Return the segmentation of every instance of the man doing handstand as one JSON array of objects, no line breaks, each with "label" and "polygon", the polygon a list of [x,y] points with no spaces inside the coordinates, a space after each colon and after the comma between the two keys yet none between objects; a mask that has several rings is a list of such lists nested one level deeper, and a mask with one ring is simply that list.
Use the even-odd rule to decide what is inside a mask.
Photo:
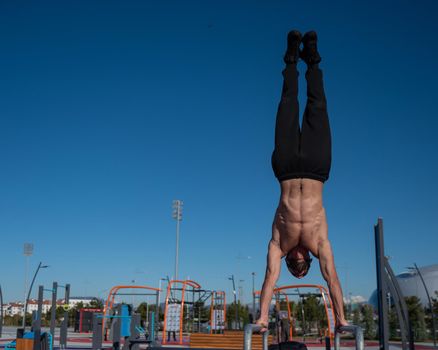
[{"label": "man doing handstand", "polygon": [[[288,36],[288,45],[284,60],[287,66],[283,71],[283,88],[276,119],[275,136],[275,147],[272,157],[272,165],[275,175],[280,182],[281,192],[279,204],[275,214],[272,230],[272,237],[268,245],[267,267],[260,300],[260,317],[256,323],[262,327],[262,333],[267,330],[269,308],[275,286],[280,273],[281,259],[285,257],[286,264],[293,277],[302,278],[307,274],[311,262],[310,253],[319,260],[320,269],[323,277],[327,283],[332,301],[337,327],[347,325],[344,315],[342,291],[335,267],[333,255],[329,239],[325,212],[322,199],[323,185],[328,178],[331,165],[331,137],[321,70],[318,65],[321,59],[317,49],[317,36],[315,32],[307,32],[303,38],[298,31],[291,31]],[[298,93],[298,73],[296,65],[300,57],[307,63],[307,101],[301,131],[299,126]]]}]

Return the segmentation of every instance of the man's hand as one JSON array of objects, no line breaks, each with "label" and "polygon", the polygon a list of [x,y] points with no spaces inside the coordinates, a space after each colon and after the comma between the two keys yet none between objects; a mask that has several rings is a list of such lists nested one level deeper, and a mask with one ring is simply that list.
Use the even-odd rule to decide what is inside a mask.
[{"label": "man's hand", "polygon": [[281,261],[282,253],[277,240],[271,239],[268,250],[267,262],[267,266],[263,285],[260,298],[260,316],[256,323],[262,327],[262,333],[267,331],[268,325],[269,311],[271,303],[274,288],[277,281],[280,273]]},{"label": "man's hand", "polygon": [[268,320],[265,320],[259,319],[256,321],[256,325],[258,325],[262,327],[260,331],[260,333],[264,333],[264,332],[268,331]]},{"label": "man's hand", "polygon": [[[337,330],[341,327],[345,326],[349,326],[349,323],[345,320],[337,320],[335,327],[335,330]],[[339,333],[343,333],[345,332],[341,332]]]}]

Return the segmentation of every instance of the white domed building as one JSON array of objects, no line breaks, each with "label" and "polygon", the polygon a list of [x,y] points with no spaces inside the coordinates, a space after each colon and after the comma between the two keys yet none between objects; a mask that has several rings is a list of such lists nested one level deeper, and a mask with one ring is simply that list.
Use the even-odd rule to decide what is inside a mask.
[{"label": "white domed building", "polygon": [[[429,303],[425,289],[420,277],[415,269],[407,271],[396,276],[402,292],[405,297],[412,296],[417,296],[421,301],[424,307],[428,307]],[[420,267],[419,268],[420,272],[424,280],[429,292],[430,298],[437,298],[436,291],[438,291],[438,264]],[[377,291],[375,290],[372,294],[368,302],[377,308]]]}]

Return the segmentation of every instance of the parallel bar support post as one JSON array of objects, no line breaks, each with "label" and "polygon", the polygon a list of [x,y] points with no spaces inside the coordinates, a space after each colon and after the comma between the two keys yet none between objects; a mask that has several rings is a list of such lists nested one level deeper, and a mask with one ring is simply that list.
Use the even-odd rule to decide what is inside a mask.
[{"label": "parallel bar support post", "polygon": [[353,325],[349,326],[343,326],[338,328],[335,332],[334,346],[335,350],[340,350],[340,338],[341,332],[354,334],[355,338],[356,346],[356,350],[364,350],[364,338],[362,328],[358,326],[354,326]]},{"label": "parallel bar support post", "polygon": [[[66,311],[64,313],[64,318],[61,324],[60,334],[60,338],[59,342],[60,346],[61,349],[65,349],[67,346],[67,333],[68,329],[69,313],[70,312]],[[66,284],[65,287],[65,297],[64,304],[68,305],[69,304],[70,292],[70,284]]]},{"label": "parallel bar support post", "polygon": [[326,336],[325,339],[325,349],[327,350],[331,350],[331,341],[329,336]]},{"label": "parallel bar support post", "polygon": [[[252,344],[252,334],[261,330],[261,326],[253,324],[247,324],[244,329],[244,350],[251,350]],[[267,331],[263,333],[263,350],[268,350],[268,331]]]},{"label": "parallel bar support post", "polygon": [[57,304],[56,306],[57,296],[57,292],[58,286],[57,282],[53,282],[52,291],[52,296],[51,311],[50,328],[50,332],[52,336],[52,340],[53,342],[52,347],[54,344],[55,335],[56,317],[56,310]]},{"label": "parallel bar support post", "polygon": [[36,318],[33,322],[34,337],[33,350],[41,350],[41,323],[42,307],[44,290],[44,286],[40,285],[38,291],[38,309],[36,314]]},{"label": "parallel bar support post", "polygon": [[104,319],[102,317],[98,317],[98,315],[94,313],[93,314],[93,327],[92,346],[92,350],[100,350],[102,347],[102,323]]}]

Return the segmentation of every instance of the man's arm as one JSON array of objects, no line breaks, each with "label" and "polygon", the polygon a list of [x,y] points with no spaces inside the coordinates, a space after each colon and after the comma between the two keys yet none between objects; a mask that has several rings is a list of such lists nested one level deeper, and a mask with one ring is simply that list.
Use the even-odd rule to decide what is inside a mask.
[{"label": "man's arm", "polygon": [[263,332],[267,330],[269,314],[269,310],[274,288],[279,277],[281,265],[281,259],[283,255],[278,242],[273,239],[270,240],[268,248],[267,264],[265,276],[260,299],[260,316],[256,323],[263,326],[261,331]]},{"label": "man's arm", "polygon": [[323,277],[327,283],[329,290],[330,296],[333,303],[333,308],[335,316],[336,322],[336,327],[343,326],[348,324],[345,319],[344,313],[343,302],[343,296],[341,287],[337,273],[335,268],[333,255],[330,243],[328,239],[323,239],[318,245],[318,249],[319,261],[321,272]]}]

